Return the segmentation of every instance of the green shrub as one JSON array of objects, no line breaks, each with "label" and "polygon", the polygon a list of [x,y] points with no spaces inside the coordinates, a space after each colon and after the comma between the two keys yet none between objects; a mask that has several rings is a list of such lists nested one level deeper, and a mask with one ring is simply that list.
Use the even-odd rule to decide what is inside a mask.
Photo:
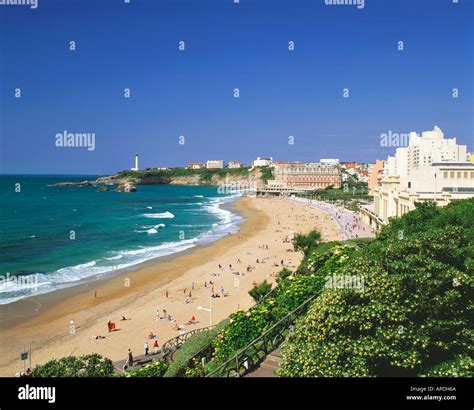
[{"label": "green shrub", "polygon": [[248,292],[250,296],[254,299],[254,301],[258,303],[261,300],[271,291],[272,287],[272,285],[265,280],[259,284],[256,285]]},{"label": "green shrub", "polygon": [[110,376],[114,373],[114,369],[112,361],[97,354],[91,354],[78,357],[72,356],[65,357],[57,360],[52,360],[38,367],[33,370],[33,377],[105,377]]},{"label": "green shrub", "polygon": [[163,377],[177,377],[183,375],[191,360],[196,354],[210,345],[212,341],[216,338],[218,334],[225,326],[228,322],[228,318],[217,324],[213,329],[197,333],[189,337],[189,338],[176,352],[173,357],[173,359]]},{"label": "green shrub", "polygon": [[244,347],[256,338],[273,323],[273,320],[270,306],[274,303],[272,299],[256,306],[247,311],[239,311],[230,315],[229,323],[217,336],[213,343],[215,358],[216,362],[222,362],[231,357],[234,352]]},{"label": "green shrub", "polygon": [[472,378],[474,375],[474,363],[473,358],[468,356],[462,355],[458,355],[452,359],[442,363],[438,364],[431,368],[420,374],[421,377],[468,377]]},{"label": "green shrub", "polygon": [[321,291],[326,281],[325,276],[312,274],[313,275],[296,275],[289,278],[277,288],[275,298],[275,307],[274,312],[279,311],[275,315],[279,319],[283,317],[291,311],[295,309],[308,299]]},{"label": "green shrub", "polygon": [[125,377],[162,377],[168,368],[168,363],[164,360],[160,360],[144,366],[134,369],[127,370],[124,374]]},{"label": "green shrub", "polygon": [[274,178],[271,167],[266,166],[262,166],[264,167],[258,167],[256,168],[260,169],[260,177],[262,181],[266,184],[269,180],[273,180]]},{"label": "green shrub", "polygon": [[280,271],[276,280],[277,284],[277,285],[281,285],[282,283],[283,282],[291,276],[293,272],[289,269],[285,267]]}]

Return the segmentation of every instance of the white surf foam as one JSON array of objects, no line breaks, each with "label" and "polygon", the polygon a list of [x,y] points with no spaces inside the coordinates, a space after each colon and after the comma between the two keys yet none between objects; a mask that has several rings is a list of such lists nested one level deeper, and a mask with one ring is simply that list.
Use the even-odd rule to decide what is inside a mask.
[{"label": "white surf foam", "polygon": [[174,218],[175,216],[174,214],[168,211],[167,211],[163,213],[148,213],[141,215],[148,218],[154,218],[158,219],[165,218]]}]

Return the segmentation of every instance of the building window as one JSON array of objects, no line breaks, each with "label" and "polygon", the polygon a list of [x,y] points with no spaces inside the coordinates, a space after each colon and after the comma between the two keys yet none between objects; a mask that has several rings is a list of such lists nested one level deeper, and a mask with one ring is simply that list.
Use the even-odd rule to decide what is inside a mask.
[{"label": "building window", "polygon": [[444,178],[447,179],[449,174],[447,171],[444,171]]},{"label": "building window", "polygon": [[451,171],[450,174],[450,178],[453,178],[451,179],[455,178],[455,174],[454,171]]},{"label": "building window", "polygon": [[411,182],[408,182],[408,188],[411,188]]}]

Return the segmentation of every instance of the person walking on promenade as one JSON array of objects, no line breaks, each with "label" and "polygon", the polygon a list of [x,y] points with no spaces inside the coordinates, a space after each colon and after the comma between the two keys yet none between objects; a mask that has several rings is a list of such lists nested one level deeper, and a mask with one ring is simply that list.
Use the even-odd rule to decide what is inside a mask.
[{"label": "person walking on promenade", "polygon": [[131,349],[129,348],[128,350],[127,359],[123,367],[124,370],[128,368],[129,367],[133,367],[133,355]]},{"label": "person walking on promenade", "polygon": [[148,341],[146,341],[144,346],[145,352],[145,356],[148,356],[149,354],[149,348]]}]

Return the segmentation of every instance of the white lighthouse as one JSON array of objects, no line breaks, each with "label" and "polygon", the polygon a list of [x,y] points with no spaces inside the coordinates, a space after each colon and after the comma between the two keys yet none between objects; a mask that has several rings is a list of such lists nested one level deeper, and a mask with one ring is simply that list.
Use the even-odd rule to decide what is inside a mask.
[{"label": "white lighthouse", "polygon": [[135,167],[131,168],[132,171],[137,171],[139,170],[138,159],[138,154],[136,154],[135,157]]}]

